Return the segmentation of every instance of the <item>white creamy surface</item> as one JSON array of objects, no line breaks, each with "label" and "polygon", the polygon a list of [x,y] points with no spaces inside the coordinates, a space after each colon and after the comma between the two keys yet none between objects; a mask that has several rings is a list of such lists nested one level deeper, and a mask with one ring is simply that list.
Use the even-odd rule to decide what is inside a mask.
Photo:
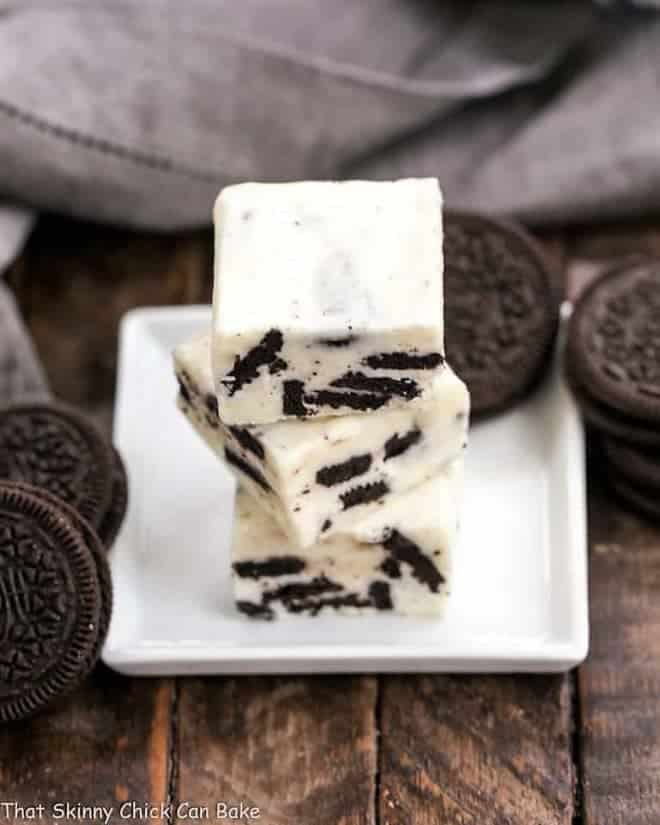
[{"label": "white creamy surface", "polygon": [[[276,519],[295,545],[304,547],[329,537],[373,511],[382,511],[382,504],[438,472],[461,453],[466,444],[469,416],[469,395],[466,387],[447,366],[435,376],[428,402],[412,402],[401,408],[368,415],[352,415],[295,421],[283,421],[245,428],[258,439],[264,450],[264,457],[260,460],[240,443],[223,425],[214,427],[208,421],[204,398],[213,393],[210,359],[210,335],[200,335],[179,346],[174,354],[177,371],[188,375],[200,394],[189,404],[183,404],[182,409],[205,442],[223,458],[225,445],[264,475],[272,489],[269,493],[239,472],[240,481]],[[324,468],[343,463],[359,455],[372,457],[368,471],[330,487],[317,482],[317,473]],[[343,510],[341,495],[358,485],[385,482],[390,490],[384,499]],[[399,455],[387,457],[385,444],[393,437],[401,438],[418,430],[418,440]],[[331,527],[322,532],[325,521],[331,520]]]},{"label": "white creamy surface", "polygon": [[[373,513],[358,524],[325,541],[302,550],[294,548],[279,527],[246,492],[239,492],[236,499],[232,548],[232,563],[257,562],[293,555],[305,561],[306,568],[298,574],[255,579],[233,576],[234,599],[259,603],[263,593],[287,584],[308,582],[317,577],[324,576],[341,585],[346,593],[355,593],[365,598],[373,581],[388,582],[394,611],[403,615],[438,615],[442,613],[451,588],[452,552],[457,537],[463,481],[463,460],[458,458],[443,472]],[[415,544],[434,565],[447,582],[435,593],[424,583],[415,578],[409,565],[401,564],[400,578],[388,578],[380,567],[390,554],[380,543],[395,529]],[[288,615],[285,606],[274,600],[269,606],[280,616]],[[340,612],[355,613],[357,608],[341,608]]]},{"label": "white creamy surface", "polygon": [[381,182],[356,181],[271,184],[247,183],[225,188],[217,198],[214,214],[216,244],[215,255],[214,334],[221,336],[240,335],[251,341],[273,327],[286,334],[319,336],[345,333],[351,327],[355,333],[432,330],[442,344],[442,196],[435,178]]},{"label": "white creamy surface", "polygon": [[[213,306],[212,353],[214,379],[226,424],[269,423],[283,418],[317,414],[350,415],[359,409],[340,398],[317,400],[316,391],[347,392],[348,388],[335,385],[350,373],[417,382],[420,397],[425,395],[437,365],[424,369],[389,369],[366,366],[369,358],[384,353],[444,354],[443,297],[442,198],[437,180],[428,178],[381,182],[356,181],[273,184],[248,183],[224,188],[215,205],[215,276]],[[284,403],[289,381],[304,384],[304,404],[293,407]],[[411,396],[395,394],[382,402],[388,408],[404,406]],[[264,360],[263,344],[277,340],[277,351]],[[235,377],[250,362],[248,380]]]}]

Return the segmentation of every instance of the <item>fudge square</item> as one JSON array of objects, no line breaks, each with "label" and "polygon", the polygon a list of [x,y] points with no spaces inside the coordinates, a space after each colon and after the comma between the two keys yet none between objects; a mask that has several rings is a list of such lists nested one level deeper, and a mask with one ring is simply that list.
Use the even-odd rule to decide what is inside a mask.
[{"label": "fudge square", "polygon": [[208,446],[223,458],[244,488],[269,512],[294,546],[306,547],[325,539],[364,516],[366,512],[424,480],[462,453],[467,443],[469,395],[466,387],[447,365],[436,374],[427,399],[366,416],[358,414],[255,425],[227,425],[222,421],[214,391],[210,361],[210,334],[203,334],[181,344],[174,352],[175,370],[180,386],[178,405]]},{"label": "fudge square", "polygon": [[390,182],[349,181],[272,184],[248,183],[224,188],[214,207],[215,239],[215,268],[213,336],[213,371],[224,422],[228,424],[266,423],[285,418],[365,412],[400,406],[425,395],[444,363],[443,314],[442,196],[436,179],[407,179]]},{"label": "fudge square", "polygon": [[314,616],[324,613],[375,613],[384,611],[419,616],[442,615],[450,589],[451,559],[458,531],[464,461],[460,457],[435,476],[407,493],[396,497],[352,527],[323,542],[303,550],[293,548],[275,521],[245,491],[239,490],[235,504],[232,552],[232,577],[235,603],[239,611],[250,617],[268,619],[295,614]]}]

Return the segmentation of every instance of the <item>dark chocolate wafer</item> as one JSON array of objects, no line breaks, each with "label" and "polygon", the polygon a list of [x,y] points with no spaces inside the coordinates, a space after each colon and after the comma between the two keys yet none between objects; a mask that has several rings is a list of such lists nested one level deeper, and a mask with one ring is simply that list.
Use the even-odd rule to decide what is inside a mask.
[{"label": "dark chocolate wafer", "polygon": [[569,325],[567,352],[576,378],[592,398],[623,415],[642,421],[660,431],[660,260],[645,260],[612,270],[591,284],[582,294],[576,304]]},{"label": "dark chocolate wafer", "polygon": [[519,225],[492,219],[481,214],[447,211],[445,218],[444,256],[445,260],[445,336],[448,361],[470,390],[473,416],[488,415],[507,409],[533,389],[548,363],[558,324],[558,304],[546,258],[537,243]]},{"label": "dark chocolate wafer", "polygon": [[[106,550],[99,537],[89,523],[72,507],[45,490],[21,483],[11,483],[5,486],[21,490],[32,495],[39,497],[58,509],[61,513],[80,534],[93,557],[96,567],[100,600],[100,606],[97,638],[88,658],[88,670],[91,671],[98,660],[109,629],[113,605],[113,589],[111,575]],[[82,679],[86,674],[81,674]]]},{"label": "dark chocolate wafer", "polygon": [[31,484],[44,489],[73,506],[96,529],[110,506],[113,478],[113,465],[110,447],[93,424],[76,410],[61,404],[15,404],[0,410],[0,478]]},{"label": "dark chocolate wafer", "polygon": [[127,511],[129,487],[126,469],[118,450],[112,448],[113,469],[112,478],[112,490],[110,504],[102,519],[98,529],[98,534],[106,550],[111,549],[123,523]]},{"label": "dark chocolate wafer", "polygon": [[623,502],[636,512],[647,518],[654,520],[660,520],[660,496],[658,491],[636,485],[621,475],[615,474],[609,478],[609,482],[613,490]]},{"label": "dark chocolate wafer", "polygon": [[579,382],[573,371],[573,366],[570,354],[567,350],[565,364],[565,374],[569,385],[586,421],[599,431],[620,440],[643,447],[660,447],[660,428],[652,426],[648,422],[640,421],[624,415],[594,399]]},{"label": "dark chocolate wafer", "polygon": [[0,722],[12,721],[32,715],[75,686],[87,672],[99,632],[100,596],[95,561],[79,532],[62,512],[43,498],[7,485],[0,485],[0,651]]},{"label": "dark chocolate wafer", "polygon": [[656,496],[660,497],[660,448],[639,449],[612,438],[602,438],[602,444],[605,455],[610,465],[623,477],[633,484],[647,489],[656,491]]}]

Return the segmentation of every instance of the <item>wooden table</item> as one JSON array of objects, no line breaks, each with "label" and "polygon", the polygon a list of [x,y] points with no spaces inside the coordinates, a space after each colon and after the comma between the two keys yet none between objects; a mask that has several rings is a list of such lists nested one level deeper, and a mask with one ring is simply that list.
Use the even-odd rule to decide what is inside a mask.
[{"label": "wooden table", "polygon": [[[121,822],[119,803],[127,801],[215,806],[217,801],[258,806],[267,825],[335,825],[339,823],[494,825],[658,825],[660,821],[660,530],[622,508],[605,489],[597,456],[590,456],[589,497],[592,638],[590,659],[578,672],[563,676],[372,676],[127,679],[100,667],[91,680],[55,712],[12,730],[0,729],[0,798],[25,804],[65,802],[114,806],[113,822]],[[10,276],[56,394],[87,409],[109,430],[114,386],[117,321],[131,306],[209,302],[211,237],[206,232],[167,237],[134,234],[51,218],[43,221]],[[574,284],[600,262],[641,250],[660,252],[660,231],[649,225],[558,233],[544,240],[558,267]],[[0,821],[26,821],[20,816],[0,812]]]}]

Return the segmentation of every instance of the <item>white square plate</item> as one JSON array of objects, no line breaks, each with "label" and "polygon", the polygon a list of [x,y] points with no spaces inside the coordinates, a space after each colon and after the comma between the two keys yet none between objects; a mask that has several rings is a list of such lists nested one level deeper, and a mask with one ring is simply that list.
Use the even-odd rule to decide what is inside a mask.
[{"label": "white square plate", "polygon": [[171,363],[172,347],[209,323],[209,307],[134,310],[122,323],[114,438],[126,461],[131,485],[129,512],[111,557],[116,607],[102,658],[111,667],[129,674],[348,672],[385,671],[505,672],[566,670],[584,659],[588,643],[587,558],[586,547],[584,441],[580,418],[557,370],[533,398],[506,415],[473,427],[467,455],[466,489],[461,540],[456,549],[453,592],[444,622],[387,616],[363,617],[293,617],[270,623],[251,621],[233,611],[228,570],[234,482],[175,407],[176,385]]}]

